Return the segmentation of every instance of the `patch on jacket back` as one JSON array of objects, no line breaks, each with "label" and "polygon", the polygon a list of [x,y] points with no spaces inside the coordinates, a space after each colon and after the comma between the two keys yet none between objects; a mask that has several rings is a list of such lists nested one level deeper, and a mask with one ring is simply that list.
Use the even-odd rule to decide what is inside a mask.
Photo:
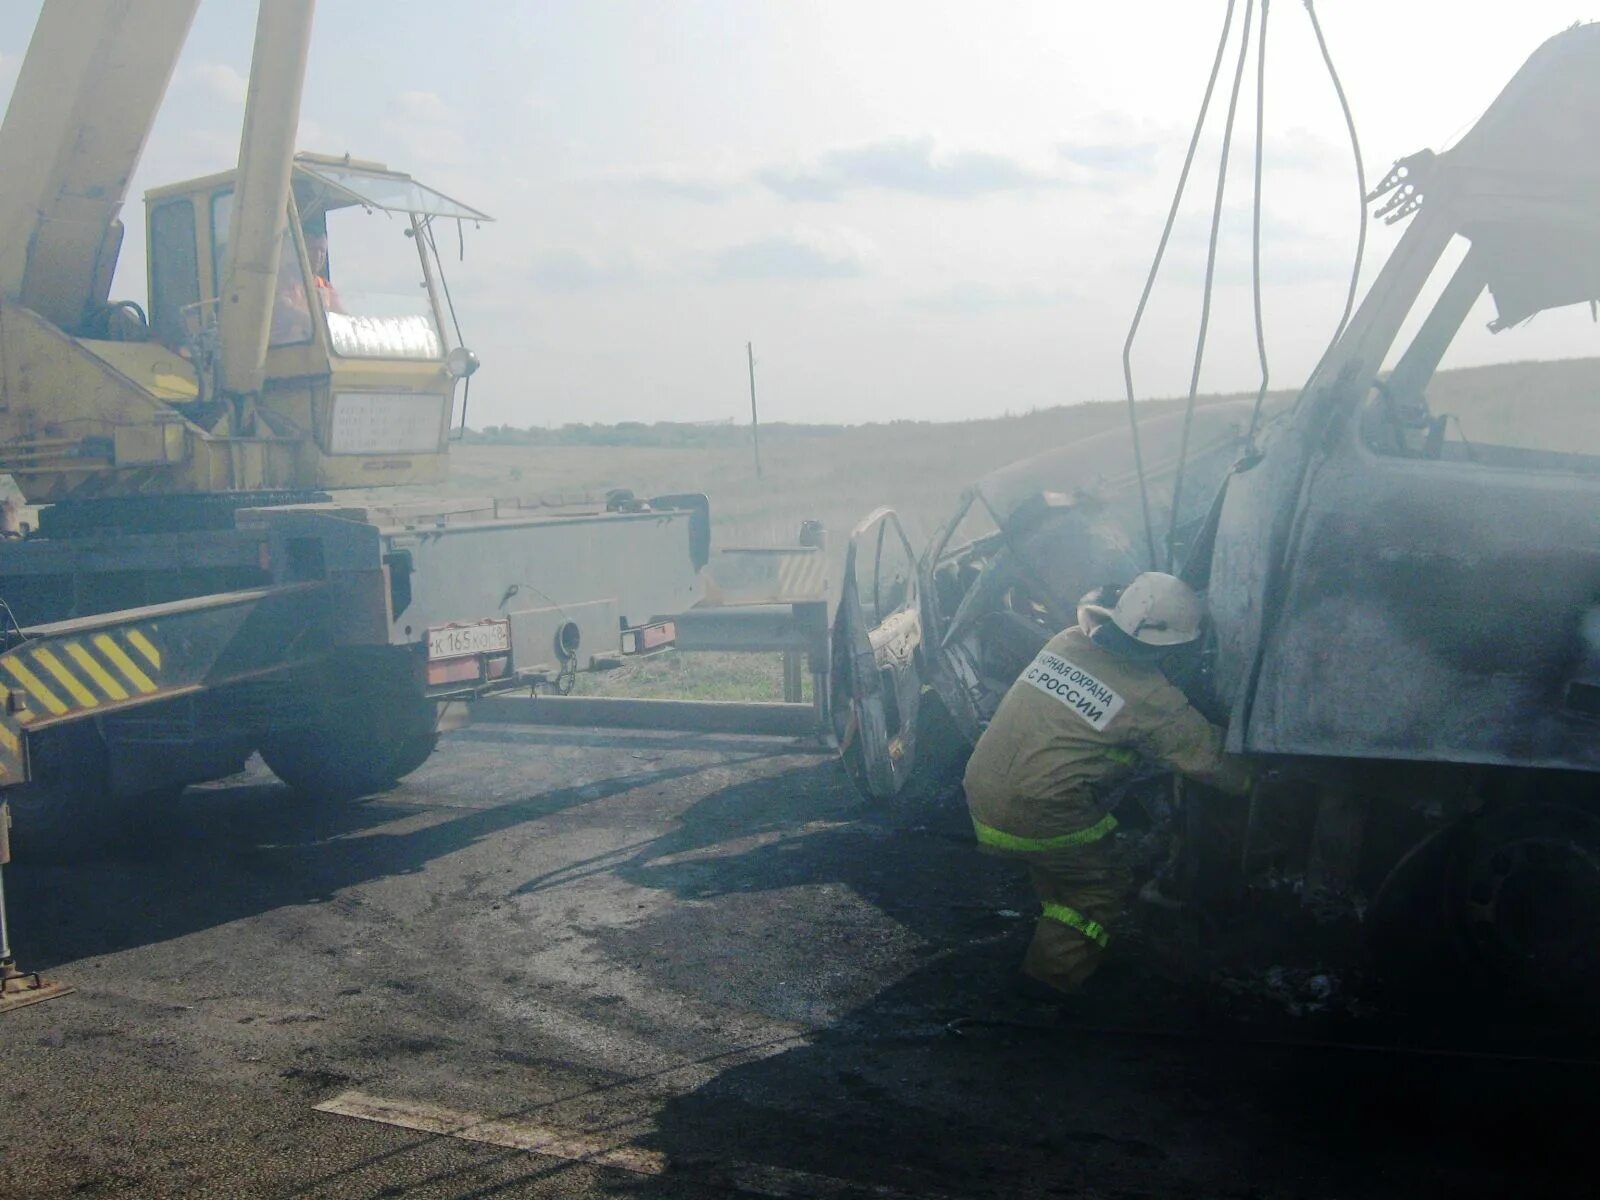
[{"label": "patch on jacket back", "polygon": [[1020,679],[1062,703],[1097,731],[1103,731],[1124,705],[1123,698],[1093,675],[1049,650],[1041,650]]}]

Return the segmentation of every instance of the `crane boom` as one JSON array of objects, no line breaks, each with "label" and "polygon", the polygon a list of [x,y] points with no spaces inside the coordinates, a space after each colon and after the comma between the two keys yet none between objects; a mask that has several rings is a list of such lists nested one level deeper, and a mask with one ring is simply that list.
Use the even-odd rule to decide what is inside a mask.
[{"label": "crane boom", "polygon": [[75,329],[103,297],[120,243],[119,211],[200,0],[76,0],[44,4],[0,131],[0,298],[16,301],[64,329]]},{"label": "crane boom", "polygon": [[240,150],[236,201],[233,207],[228,257],[224,267],[218,319],[222,346],[222,391],[241,396],[259,394],[263,383],[271,317],[289,199],[297,129],[315,0],[264,0],[260,5]]}]

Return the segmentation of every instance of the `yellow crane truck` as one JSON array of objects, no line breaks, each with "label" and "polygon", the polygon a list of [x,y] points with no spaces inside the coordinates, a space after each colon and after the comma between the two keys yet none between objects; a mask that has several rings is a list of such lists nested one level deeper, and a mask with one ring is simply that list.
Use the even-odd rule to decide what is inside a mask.
[{"label": "yellow crane truck", "polygon": [[39,513],[35,529],[8,522],[0,554],[0,785],[14,812],[20,853],[94,837],[189,784],[233,773],[255,750],[290,787],[319,796],[348,797],[388,785],[426,760],[453,700],[560,679],[672,638],[671,616],[695,604],[709,545],[709,506],[697,495],[564,506],[501,502],[337,502],[334,491],[443,480],[457,393],[478,362],[460,340],[435,247],[435,229],[490,218],[380,163],[294,153],[314,0],[261,3],[237,169],[147,193],[148,304],[110,299],[123,230],[118,211],[200,0],[46,0],[0,131],[0,466]]}]

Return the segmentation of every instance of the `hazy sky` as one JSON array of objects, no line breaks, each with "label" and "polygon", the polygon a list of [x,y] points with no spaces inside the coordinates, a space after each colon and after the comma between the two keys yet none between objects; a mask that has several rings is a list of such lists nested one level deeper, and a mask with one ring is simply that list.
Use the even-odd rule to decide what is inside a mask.
[{"label": "hazy sky", "polygon": [[[1150,0],[1117,4],[1053,2],[577,2],[320,0],[303,114],[301,148],[384,160],[499,218],[467,236],[465,264],[448,264],[467,339],[485,362],[473,393],[473,424],[747,417],[744,342],[754,341],[765,418],[836,421],[980,416],[1121,394],[1120,347],[1148,265],[1220,28],[1224,0]],[[1370,177],[1421,146],[1442,148],[1467,127],[1542,39],[1592,12],[1576,0],[1534,0],[1491,6],[1437,0],[1325,0],[1318,8],[1355,111]],[[1276,382],[1300,383],[1338,317],[1355,231],[1355,188],[1344,130],[1300,0],[1272,4],[1268,58],[1267,324]],[[142,189],[233,165],[255,5],[205,0],[137,177],[127,221],[142,225]],[[1212,137],[1136,359],[1141,393],[1170,395],[1187,387],[1217,146]],[[1255,386],[1248,308],[1248,82],[1205,386],[1216,391]],[[1465,352],[1468,359],[1600,354],[1588,313],[1568,312]],[[0,98],[9,94],[39,0],[11,0],[0,11]],[[115,295],[144,296],[142,238],[131,236]],[[1397,232],[1375,226],[1368,265],[1379,264]]]}]

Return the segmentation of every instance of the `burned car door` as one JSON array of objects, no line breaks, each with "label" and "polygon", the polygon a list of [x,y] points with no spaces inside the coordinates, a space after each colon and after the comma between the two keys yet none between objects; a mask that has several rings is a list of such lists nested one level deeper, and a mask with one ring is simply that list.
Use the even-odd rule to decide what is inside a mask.
[{"label": "burned car door", "polygon": [[922,630],[916,560],[897,515],[884,507],[870,514],[852,533],[844,568],[842,591],[833,629],[830,707],[838,751],[858,789],[867,797],[888,798],[900,791],[915,762],[915,736],[922,683],[919,662]]},{"label": "burned car door", "polygon": [[[867,797],[884,798],[902,792],[916,767],[932,782],[958,769],[1022,668],[1050,636],[1075,622],[1078,598],[1095,586],[1125,584],[1146,566],[1145,504],[1154,527],[1180,550],[1207,516],[1222,481],[1246,449],[1250,404],[1226,401],[1141,422],[1145,470],[1139,472],[1130,430],[1116,427],[990,473],[965,492],[955,514],[918,563],[898,519],[888,508],[875,511],[852,534],[833,636],[830,708],[836,744],[857,788]],[[1179,461],[1186,466],[1186,486],[1174,497]],[[918,754],[918,717],[927,732]]]}]

